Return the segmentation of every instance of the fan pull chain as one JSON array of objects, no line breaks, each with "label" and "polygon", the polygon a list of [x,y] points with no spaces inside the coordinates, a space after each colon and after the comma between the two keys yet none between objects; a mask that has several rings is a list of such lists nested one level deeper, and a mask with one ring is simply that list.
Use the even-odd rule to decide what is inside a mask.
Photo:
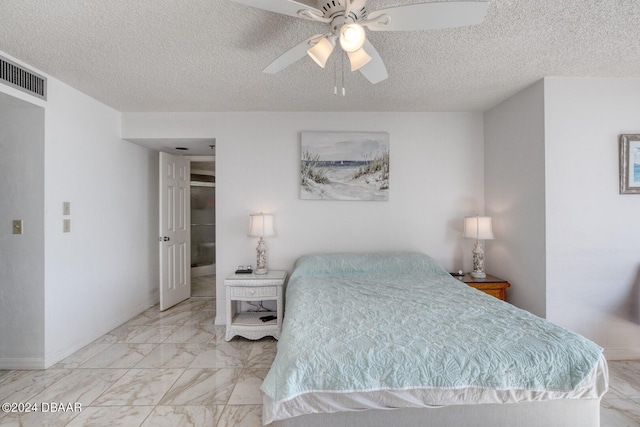
[{"label": "fan pull chain", "polygon": [[[346,96],[346,90],[344,84],[344,55],[342,53],[340,63],[340,76],[341,92],[342,96]],[[334,95],[338,96],[338,61],[334,61]]]},{"label": "fan pull chain", "polygon": [[341,58],[342,65],[341,63],[341,74],[342,92],[342,96],[345,96],[346,94],[344,83],[344,59],[345,55],[344,52],[341,56],[342,60]]},{"label": "fan pull chain", "polygon": [[338,76],[337,67],[337,61],[334,61],[334,95],[338,96],[337,95],[338,91],[337,82],[337,74]]}]

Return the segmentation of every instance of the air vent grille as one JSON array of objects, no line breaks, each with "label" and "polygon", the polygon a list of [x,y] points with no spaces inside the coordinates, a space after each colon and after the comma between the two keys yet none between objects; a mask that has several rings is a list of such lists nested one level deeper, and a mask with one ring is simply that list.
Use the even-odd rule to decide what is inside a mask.
[{"label": "air vent grille", "polygon": [[0,57],[0,82],[4,83],[19,90],[42,99],[46,100],[47,79],[28,70],[16,64],[1,56]]}]

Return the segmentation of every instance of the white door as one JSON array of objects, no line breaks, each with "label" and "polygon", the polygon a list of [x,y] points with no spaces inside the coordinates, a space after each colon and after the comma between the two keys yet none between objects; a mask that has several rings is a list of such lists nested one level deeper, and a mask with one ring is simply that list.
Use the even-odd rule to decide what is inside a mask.
[{"label": "white door", "polygon": [[190,161],[182,157],[160,152],[160,194],[159,201],[160,237],[160,310],[165,310],[190,297],[191,291],[190,244]]}]

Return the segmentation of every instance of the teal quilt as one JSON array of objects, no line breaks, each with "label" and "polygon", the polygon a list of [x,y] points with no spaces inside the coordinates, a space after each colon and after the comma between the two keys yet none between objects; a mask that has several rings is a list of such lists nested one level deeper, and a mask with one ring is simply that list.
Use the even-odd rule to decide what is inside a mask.
[{"label": "teal quilt", "polygon": [[286,290],[286,308],[283,329],[274,363],[260,389],[277,404],[307,393],[320,391],[337,392],[445,388],[449,389],[486,388],[502,390],[571,391],[590,373],[600,357],[603,349],[583,337],[474,289],[455,279],[428,256],[418,253],[383,253],[379,254],[336,254],[304,256],[297,261]]}]

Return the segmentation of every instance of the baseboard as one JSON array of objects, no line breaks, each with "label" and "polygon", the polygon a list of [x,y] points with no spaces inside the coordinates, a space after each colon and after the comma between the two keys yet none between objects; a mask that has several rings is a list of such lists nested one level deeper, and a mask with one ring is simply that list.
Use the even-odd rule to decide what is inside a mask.
[{"label": "baseboard", "polygon": [[[154,305],[146,303],[138,306],[122,318],[111,322],[99,330],[93,335],[87,339],[82,340],[75,343],[74,344],[50,353],[45,353],[44,368],[48,368],[54,365],[69,356],[116,328],[125,323]],[[18,368],[10,368],[14,370]]]},{"label": "baseboard", "polygon": [[640,360],[640,348],[604,348],[604,354],[606,359],[611,361],[620,360]]},{"label": "baseboard", "polygon": [[45,369],[45,358],[0,358],[0,370],[40,370]]}]

